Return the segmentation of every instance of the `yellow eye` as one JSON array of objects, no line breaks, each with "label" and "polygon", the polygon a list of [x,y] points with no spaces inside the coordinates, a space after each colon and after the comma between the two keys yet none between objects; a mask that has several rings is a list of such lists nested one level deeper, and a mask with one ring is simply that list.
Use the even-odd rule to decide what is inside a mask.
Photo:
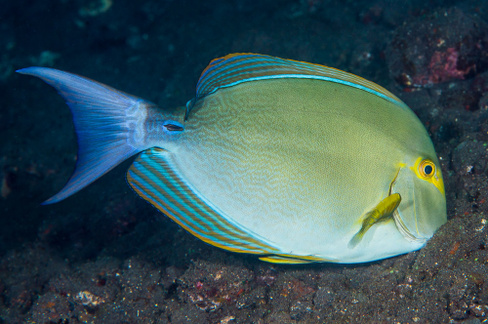
[{"label": "yellow eye", "polygon": [[427,179],[432,178],[435,174],[435,165],[431,160],[427,159],[426,159],[422,161],[421,161],[418,167],[418,171],[422,178]]}]

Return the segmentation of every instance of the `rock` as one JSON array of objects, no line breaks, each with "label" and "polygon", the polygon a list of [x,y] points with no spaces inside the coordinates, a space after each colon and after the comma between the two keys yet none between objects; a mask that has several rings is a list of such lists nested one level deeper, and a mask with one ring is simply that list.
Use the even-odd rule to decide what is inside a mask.
[{"label": "rock", "polygon": [[386,52],[387,61],[391,75],[402,87],[411,88],[429,86],[438,83],[469,78],[488,69],[488,53],[484,50],[488,45],[488,25],[482,20],[477,17],[469,15],[456,8],[439,10],[426,17],[422,16],[413,21],[407,22],[396,30]]}]

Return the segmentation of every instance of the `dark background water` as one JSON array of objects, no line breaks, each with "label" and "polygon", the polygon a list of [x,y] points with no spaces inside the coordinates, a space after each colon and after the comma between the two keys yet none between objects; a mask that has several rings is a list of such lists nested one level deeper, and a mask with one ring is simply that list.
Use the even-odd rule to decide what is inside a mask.
[{"label": "dark background water", "polygon": [[[10,323],[28,320],[40,323],[119,322],[245,322],[254,323],[323,322],[439,322],[468,320],[482,322],[488,313],[486,237],[484,200],[486,196],[486,115],[488,82],[485,73],[488,58],[486,18],[488,4],[483,1],[331,1],[320,0],[146,1],[111,0],[3,1],[0,7],[0,184],[0,322]],[[76,141],[69,111],[54,91],[36,79],[14,74],[15,69],[35,65],[50,66],[80,74],[169,108],[183,105],[193,97],[199,75],[211,59],[233,52],[255,52],[328,65],[352,72],[385,86],[411,106],[425,124],[442,160],[448,199],[449,221],[423,251],[363,266],[326,265],[303,267],[276,266],[259,262],[254,257],[231,254],[206,245],[186,233],[132,193],[124,179],[130,160],[86,189],[56,205],[39,205],[60,189],[71,174],[76,157]],[[427,79],[430,83],[410,86],[404,76]]]}]

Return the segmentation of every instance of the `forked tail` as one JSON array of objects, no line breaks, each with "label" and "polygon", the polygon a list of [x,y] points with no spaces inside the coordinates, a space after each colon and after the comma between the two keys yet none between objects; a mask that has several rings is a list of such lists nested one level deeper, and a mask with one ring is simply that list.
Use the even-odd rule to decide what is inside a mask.
[{"label": "forked tail", "polygon": [[71,110],[78,140],[78,157],[75,170],[68,182],[61,191],[44,202],[44,204],[54,203],[62,200],[82,189],[112,169],[124,160],[148,147],[144,139],[144,124],[149,108],[154,107],[152,103],[124,93],[108,86],[80,76],[54,69],[42,67],[29,67],[17,71],[18,73],[36,76],[52,86],[64,97]]}]

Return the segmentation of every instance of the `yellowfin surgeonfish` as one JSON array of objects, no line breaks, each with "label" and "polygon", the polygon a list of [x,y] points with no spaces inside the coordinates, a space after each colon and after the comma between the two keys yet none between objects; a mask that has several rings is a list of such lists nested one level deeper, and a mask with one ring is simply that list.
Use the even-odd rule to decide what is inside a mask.
[{"label": "yellowfin surgeonfish", "polygon": [[318,262],[361,263],[386,258],[420,249],[439,227],[446,222],[446,200],[440,165],[432,143],[424,127],[412,111],[398,98],[380,86],[357,76],[325,66],[263,55],[240,53],[214,59],[203,72],[197,84],[196,97],[175,113],[170,113],[149,102],[80,76],[49,68],[29,67],[17,72],[38,77],[57,89],[71,109],[79,143],[77,167],[64,189],[44,203],[57,202],[79,191],[132,155],[141,152],[126,174],[129,184],[138,194],[195,236],[212,245],[235,252],[257,254],[261,260],[276,263],[303,263]]}]

